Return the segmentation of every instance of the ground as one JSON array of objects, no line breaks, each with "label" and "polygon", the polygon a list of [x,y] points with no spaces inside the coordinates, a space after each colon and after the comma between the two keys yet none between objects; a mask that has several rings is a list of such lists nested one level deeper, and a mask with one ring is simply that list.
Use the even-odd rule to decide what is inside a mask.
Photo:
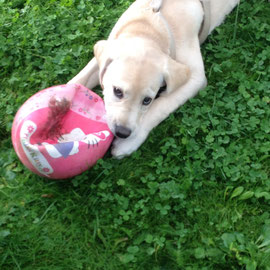
[{"label": "ground", "polygon": [[54,85],[65,83],[81,70],[92,56],[95,41],[106,38],[116,20],[132,1],[128,0],[97,0],[93,1],[79,0],[0,0],[0,77],[1,81],[0,108],[0,269],[49,270],[97,269],[116,270],[124,269],[161,270],[224,269],[270,270],[270,264],[270,105],[270,45],[270,4],[265,0],[255,0],[243,1],[219,28],[215,30],[202,47],[208,81],[208,87],[183,106],[157,127],[140,149],[131,156],[120,161],[113,159],[109,153],[93,168],[71,180],[59,181],[46,180],[33,174],[21,164],[13,150],[10,135],[12,123],[15,113],[25,100],[39,90]]}]

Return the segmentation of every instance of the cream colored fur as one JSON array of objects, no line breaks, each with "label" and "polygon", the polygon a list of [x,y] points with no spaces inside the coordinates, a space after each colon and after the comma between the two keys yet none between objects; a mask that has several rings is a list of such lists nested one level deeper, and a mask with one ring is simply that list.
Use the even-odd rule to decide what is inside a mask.
[{"label": "cream colored fur", "polygon": [[[112,30],[108,39],[97,43],[94,48],[95,56],[82,71],[69,82],[82,84],[89,88],[95,87],[98,83],[102,84],[107,115],[108,125],[115,134],[117,126],[123,126],[132,132],[126,139],[116,138],[113,143],[112,154],[118,158],[131,154],[144,142],[151,130],[167,117],[171,113],[206,86],[206,81],[203,62],[201,54],[198,35],[204,18],[204,11],[199,0],[136,0],[120,18]],[[225,16],[229,13],[238,2],[238,0],[211,0],[211,25],[209,33],[224,20]],[[168,89],[158,98],[154,99],[165,80]],[[122,90],[123,98],[118,98],[113,91],[115,87]],[[143,105],[144,98],[152,98],[152,102],[148,106]]]}]

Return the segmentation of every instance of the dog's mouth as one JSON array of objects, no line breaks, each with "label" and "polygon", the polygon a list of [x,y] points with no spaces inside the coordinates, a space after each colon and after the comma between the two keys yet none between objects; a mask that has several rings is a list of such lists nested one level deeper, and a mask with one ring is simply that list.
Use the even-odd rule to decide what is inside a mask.
[{"label": "dog's mouth", "polygon": [[159,98],[161,94],[167,90],[167,85],[165,81],[164,81],[157,94],[155,98],[155,99]]}]

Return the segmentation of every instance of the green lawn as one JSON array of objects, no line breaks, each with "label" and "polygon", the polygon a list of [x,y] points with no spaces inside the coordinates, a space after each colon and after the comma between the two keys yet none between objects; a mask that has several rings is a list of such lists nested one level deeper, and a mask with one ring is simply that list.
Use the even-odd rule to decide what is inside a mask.
[{"label": "green lawn", "polygon": [[81,70],[92,56],[93,46],[99,39],[106,38],[116,20],[132,1],[128,0],[58,0],[0,0],[0,139],[0,269],[49,270],[103,269],[108,270],[137,269],[144,270],[205,269],[222,270],[234,269],[261,270],[270,270],[270,45],[270,3],[265,0],[246,0],[229,16],[225,23],[210,36],[202,48],[208,81],[207,88],[179,109],[151,133],[148,139],[140,149],[131,156],[120,161],[111,158],[110,153],[92,169],[71,180],[61,181],[46,180],[31,173],[21,164],[13,150],[10,137],[11,127],[14,115],[25,100],[39,90],[53,85],[65,83]]}]

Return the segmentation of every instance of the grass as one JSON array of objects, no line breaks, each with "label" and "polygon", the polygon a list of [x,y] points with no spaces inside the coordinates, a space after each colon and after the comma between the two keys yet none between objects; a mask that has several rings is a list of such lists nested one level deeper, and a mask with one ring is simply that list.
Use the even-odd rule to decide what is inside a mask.
[{"label": "grass", "polygon": [[91,58],[93,45],[98,40],[106,37],[116,20],[132,1],[45,0],[0,0],[0,73],[1,79],[0,108],[0,266],[2,270],[18,269],[31,270],[124,269],[185,270],[270,269],[270,139],[270,61],[270,6],[266,0],[244,1],[210,37],[202,47],[208,81],[207,88],[174,113],[155,130],[141,148],[130,157],[120,161],[112,159],[109,153],[90,170],[72,180],[60,181],[50,181],[36,176],[23,167],[13,151],[10,134],[13,117],[25,100],[39,90],[52,85],[65,83],[77,73]]}]

